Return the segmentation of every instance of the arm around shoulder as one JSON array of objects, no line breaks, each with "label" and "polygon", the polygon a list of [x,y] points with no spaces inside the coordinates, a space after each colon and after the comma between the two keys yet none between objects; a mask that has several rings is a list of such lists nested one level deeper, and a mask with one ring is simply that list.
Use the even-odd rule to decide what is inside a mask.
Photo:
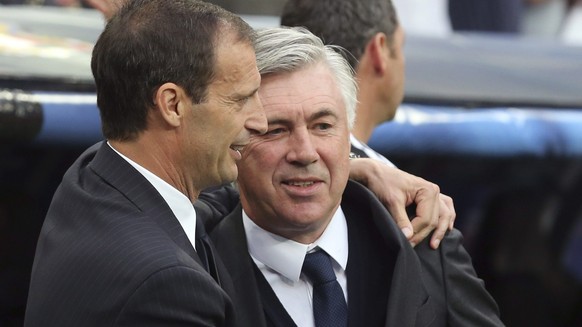
[{"label": "arm around shoulder", "polygon": [[207,232],[209,232],[226,216],[235,209],[239,202],[239,192],[232,184],[226,184],[221,186],[210,188],[203,191],[199,196],[198,200],[194,204],[196,210],[198,215],[204,224]]}]

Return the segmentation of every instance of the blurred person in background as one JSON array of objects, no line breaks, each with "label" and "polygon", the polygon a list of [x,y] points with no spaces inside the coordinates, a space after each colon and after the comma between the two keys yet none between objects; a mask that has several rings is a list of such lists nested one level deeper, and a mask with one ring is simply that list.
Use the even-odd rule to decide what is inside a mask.
[{"label": "blurred person in background", "polygon": [[448,11],[453,31],[486,32],[498,32],[548,38],[556,38],[562,33],[570,12],[578,0],[449,0]]},{"label": "blurred person in background", "polygon": [[564,23],[560,32],[560,38],[568,44],[582,46],[582,0],[570,0],[569,3],[568,12]]},{"label": "blurred person in background", "polygon": [[521,18],[521,27],[520,32],[525,35],[548,38],[553,38],[557,37],[568,14],[569,0],[524,0],[523,15]]},{"label": "blurred person in background", "polygon": [[412,35],[417,35],[437,37],[447,37],[452,31],[452,29],[448,12],[448,0],[433,0],[429,1],[423,0],[393,0],[393,4],[398,14],[399,22],[406,32]]},{"label": "blurred person in background", "polygon": [[521,26],[521,17],[523,12],[524,0],[449,0],[448,9],[451,25],[454,31],[472,31],[495,32],[511,33],[516,34],[520,32]]}]

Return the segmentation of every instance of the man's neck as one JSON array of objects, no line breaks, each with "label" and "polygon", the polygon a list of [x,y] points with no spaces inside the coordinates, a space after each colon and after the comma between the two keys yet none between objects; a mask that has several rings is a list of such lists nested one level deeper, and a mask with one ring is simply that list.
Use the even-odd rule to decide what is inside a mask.
[{"label": "man's neck", "polygon": [[358,116],[357,121],[353,128],[352,133],[360,142],[364,143],[368,142],[376,125],[373,121],[364,119],[367,117],[360,117],[359,113],[358,111]]},{"label": "man's neck", "polygon": [[357,117],[353,128],[352,133],[360,142],[364,143],[368,142],[376,126],[382,122],[378,114],[383,109],[378,107],[379,102],[377,98],[368,85],[362,85],[362,88],[358,94]]},{"label": "man's neck", "polygon": [[200,190],[194,188],[193,182],[182,176],[179,168],[172,164],[173,161],[170,153],[167,151],[168,147],[157,146],[157,142],[152,142],[140,138],[134,141],[120,141],[110,140],[108,141],[112,148],[136,163],[161,179],[188,197],[193,202],[199,197]]}]

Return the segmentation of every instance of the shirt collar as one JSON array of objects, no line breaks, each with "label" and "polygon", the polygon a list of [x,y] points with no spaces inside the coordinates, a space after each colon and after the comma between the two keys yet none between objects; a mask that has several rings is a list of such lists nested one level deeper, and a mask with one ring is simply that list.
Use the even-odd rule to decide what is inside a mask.
[{"label": "shirt collar", "polygon": [[392,167],[396,167],[394,164],[385,157],[377,152],[371,148],[366,144],[357,139],[353,134],[350,134],[350,142],[352,146],[362,151],[370,158],[375,159],[388,165]]},{"label": "shirt collar", "polygon": [[191,202],[188,197],[168,183],[137,163],[120,153],[107,142],[108,145],[119,155],[131,165],[150,182],[166,202],[184,230],[188,238],[195,248],[196,218],[196,212]]},{"label": "shirt collar", "polygon": [[318,240],[311,244],[304,244],[289,240],[283,237],[269,232],[263,229],[254,223],[243,210],[243,223],[248,244],[250,255],[256,260],[262,263],[293,282],[298,282],[306,253],[310,252],[318,247],[322,249],[329,254],[332,259],[345,271],[348,257],[348,244],[347,225],[343,211],[338,207],[326,229]]}]

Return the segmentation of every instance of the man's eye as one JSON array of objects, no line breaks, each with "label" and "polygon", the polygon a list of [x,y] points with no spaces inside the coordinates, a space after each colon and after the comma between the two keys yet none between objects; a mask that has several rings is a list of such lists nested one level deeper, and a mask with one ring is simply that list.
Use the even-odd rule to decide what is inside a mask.
[{"label": "man's eye", "polygon": [[282,128],[277,128],[267,131],[267,134],[272,135],[276,135],[280,134],[284,132],[284,129]]},{"label": "man's eye", "polygon": [[242,104],[244,104],[251,98],[249,97],[244,97],[238,100],[238,102]]},{"label": "man's eye", "polygon": [[320,130],[327,130],[331,128],[332,126],[331,124],[325,123],[320,123],[316,125],[316,128]]}]

